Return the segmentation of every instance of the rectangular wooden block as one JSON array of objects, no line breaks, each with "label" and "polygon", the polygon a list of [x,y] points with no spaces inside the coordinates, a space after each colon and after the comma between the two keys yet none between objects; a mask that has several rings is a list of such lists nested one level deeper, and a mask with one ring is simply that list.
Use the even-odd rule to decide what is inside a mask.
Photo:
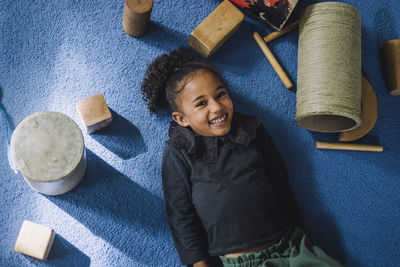
[{"label": "rectangular wooden block", "polygon": [[50,250],[55,236],[55,232],[51,228],[38,224],[25,220],[24,221],[20,231],[15,244],[14,251],[33,257],[44,260],[47,259]]},{"label": "rectangular wooden block", "polygon": [[196,27],[190,35],[188,41],[189,45],[203,57],[206,58],[210,56],[233,34],[239,27],[244,20],[244,14],[228,0],[225,0],[202,22]]},{"label": "rectangular wooden block", "polygon": [[77,104],[77,108],[80,115],[85,124],[88,134],[92,133],[95,131],[110,125],[112,121],[112,116],[110,111],[108,107],[102,94],[97,94],[90,97],[80,100]]}]

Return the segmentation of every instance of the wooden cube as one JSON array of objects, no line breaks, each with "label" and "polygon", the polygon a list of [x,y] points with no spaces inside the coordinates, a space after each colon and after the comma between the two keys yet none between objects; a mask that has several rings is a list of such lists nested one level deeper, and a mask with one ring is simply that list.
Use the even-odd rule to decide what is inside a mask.
[{"label": "wooden cube", "polygon": [[24,221],[15,244],[14,251],[33,257],[44,260],[47,259],[50,250],[55,236],[55,232],[51,228],[38,224],[25,220]]},{"label": "wooden cube", "polygon": [[77,104],[77,108],[80,115],[85,124],[86,128],[88,134],[92,133],[95,131],[108,126],[111,125],[112,120],[112,116],[110,111],[108,107],[102,94],[97,94],[90,97],[80,100]]},{"label": "wooden cube", "polygon": [[190,35],[188,41],[189,45],[203,57],[206,58],[210,56],[239,28],[245,17],[243,13],[228,0],[225,0],[202,22],[196,27]]}]

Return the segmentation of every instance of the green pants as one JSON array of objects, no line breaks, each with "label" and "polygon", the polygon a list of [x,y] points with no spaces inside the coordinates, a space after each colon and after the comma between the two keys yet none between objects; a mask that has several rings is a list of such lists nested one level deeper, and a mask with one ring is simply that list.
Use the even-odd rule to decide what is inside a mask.
[{"label": "green pants", "polygon": [[276,267],[291,266],[299,267],[302,266],[306,267],[315,266],[344,266],[331,257],[330,257],[318,247],[309,245],[306,244],[306,237],[303,231],[299,228],[290,228],[284,235],[279,242],[256,253],[246,254],[240,256],[236,258],[227,258],[223,256],[220,257],[224,267],[250,267],[261,266],[266,267],[272,266]]}]

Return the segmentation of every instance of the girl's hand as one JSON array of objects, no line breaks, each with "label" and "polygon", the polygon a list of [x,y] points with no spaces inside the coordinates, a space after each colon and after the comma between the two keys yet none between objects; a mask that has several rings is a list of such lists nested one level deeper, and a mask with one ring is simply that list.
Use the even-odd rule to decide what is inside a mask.
[{"label": "girl's hand", "polygon": [[193,267],[208,267],[208,265],[205,260],[203,260],[198,262],[194,264],[193,263]]}]

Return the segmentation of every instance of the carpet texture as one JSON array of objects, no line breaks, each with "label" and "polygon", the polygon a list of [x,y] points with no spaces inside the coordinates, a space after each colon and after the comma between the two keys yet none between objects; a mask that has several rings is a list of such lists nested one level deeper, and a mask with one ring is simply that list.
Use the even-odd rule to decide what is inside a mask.
[{"label": "carpet texture", "polygon": [[[83,124],[74,106],[79,100],[102,92],[115,118],[111,127],[91,135],[84,134],[88,166],[84,179],[73,191],[59,196],[46,196],[33,191],[19,174],[14,174],[8,166],[6,129],[2,118],[0,124],[0,183],[0,266],[180,266],[166,222],[161,184],[161,154],[167,138],[167,129],[170,118],[166,112],[150,116],[141,97],[140,86],[146,67],[155,57],[187,43],[189,33],[221,3],[216,0],[192,1],[167,1],[155,0],[149,33],[140,38],[133,38],[125,34],[121,27],[124,1],[42,1],[2,0],[0,4],[0,72],[1,102],[14,126],[33,113],[46,110],[64,113],[76,121],[83,130]],[[314,146],[316,141],[337,141],[337,135],[311,132],[297,126],[294,120],[296,109],[296,95],[284,87],[253,39],[252,33],[255,29],[263,35],[274,31],[271,27],[248,18],[240,28],[209,60],[220,69],[228,82],[236,110],[260,117],[272,136],[282,154],[289,173],[293,190],[305,220],[306,230],[312,242],[320,246],[329,254],[349,266],[400,266],[400,122],[400,97],[390,96],[384,82],[380,49],[383,42],[400,37],[400,2],[396,0],[380,1],[364,1],[349,0],[343,1],[359,9],[362,19],[362,72],[369,80],[377,93],[379,110],[377,123],[371,132],[358,142],[384,145],[384,153],[317,150]],[[13,249],[20,227],[25,219],[51,227],[57,234],[48,262],[44,262],[16,253]],[[297,46],[298,32],[295,31],[269,44],[293,82],[297,79]],[[296,18],[306,6],[320,1],[301,0],[291,18]]]}]

